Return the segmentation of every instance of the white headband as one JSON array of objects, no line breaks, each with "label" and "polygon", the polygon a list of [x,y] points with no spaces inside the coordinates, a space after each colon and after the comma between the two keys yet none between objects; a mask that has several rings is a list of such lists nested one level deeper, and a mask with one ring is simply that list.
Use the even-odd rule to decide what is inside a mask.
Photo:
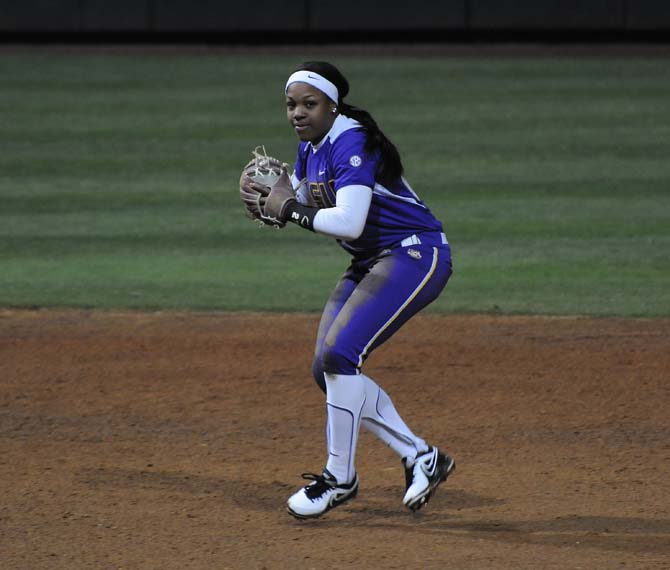
[{"label": "white headband", "polygon": [[315,87],[321,91],[337,104],[338,102],[339,95],[337,87],[331,82],[319,74],[312,71],[302,70],[293,73],[288,79],[285,89],[285,94],[288,90],[288,88],[292,83],[299,82],[306,83]]}]

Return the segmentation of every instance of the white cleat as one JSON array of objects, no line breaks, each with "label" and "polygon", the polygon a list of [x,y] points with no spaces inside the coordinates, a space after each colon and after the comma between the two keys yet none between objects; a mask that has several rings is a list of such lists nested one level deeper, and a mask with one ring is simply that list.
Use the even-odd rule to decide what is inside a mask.
[{"label": "white cleat", "polygon": [[402,503],[413,511],[417,511],[427,503],[436,489],[455,469],[455,460],[448,455],[440,453],[436,447],[431,447],[428,451],[416,457],[413,463],[408,462],[406,457],[403,461],[406,477],[406,492]]},{"label": "white cleat", "polygon": [[352,482],[345,485],[339,484],[328,470],[324,469],[323,474],[303,473],[301,477],[312,481],[289,498],[287,507],[288,513],[299,519],[317,518],[333,508],[357,496],[359,481],[356,473]]}]

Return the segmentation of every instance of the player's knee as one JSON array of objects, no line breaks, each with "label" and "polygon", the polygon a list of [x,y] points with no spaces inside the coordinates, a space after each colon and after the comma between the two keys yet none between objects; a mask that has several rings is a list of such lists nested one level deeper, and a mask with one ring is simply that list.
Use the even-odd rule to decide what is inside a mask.
[{"label": "player's knee", "polygon": [[353,362],[350,355],[343,348],[336,345],[325,346],[321,358],[321,365],[324,372],[334,374],[354,375],[358,373],[356,363]]}]

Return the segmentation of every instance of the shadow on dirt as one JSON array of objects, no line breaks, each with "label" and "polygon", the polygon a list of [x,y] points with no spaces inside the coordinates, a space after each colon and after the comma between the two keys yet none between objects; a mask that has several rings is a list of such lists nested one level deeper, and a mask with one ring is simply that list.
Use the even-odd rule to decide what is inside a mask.
[{"label": "shadow on dirt", "polygon": [[[512,521],[502,520],[474,520],[480,513],[465,513],[470,510],[497,506],[505,502],[501,499],[480,496],[460,489],[440,489],[427,508],[417,513],[410,513],[400,505],[400,488],[378,487],[365,489],[356,501],[331,513],[325,518],[296,524],[315,524],[324,529],[331,527],[359,527],[363,529],[400,529],[404,532],[433,533],[437,535],[456,535],[515,544],[530,544],[599,549],[625,552],[670,555],[670,519],[649,519],[630,517],[579,516],[557,517],[553,519]],[[296,489],[295,485],[276,480],[263,483],[251,480],[230,480],[176,472],[114,468],[81,469],[77,474],[78,482],[92,489],[112,488],[142,491],[147,490],[183,493],[196,496],[209,495],[214,499],[245,510],[281,513],[285,508],[286,498]]]}]

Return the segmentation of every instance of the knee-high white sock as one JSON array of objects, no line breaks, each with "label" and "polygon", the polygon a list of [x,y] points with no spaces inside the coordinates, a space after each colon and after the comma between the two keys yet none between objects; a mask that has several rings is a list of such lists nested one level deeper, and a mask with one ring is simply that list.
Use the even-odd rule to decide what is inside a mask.
[{"label": "knee-high white sock", "polygon": [[353,480],[355,473],[355,457],[356,447],[360,425],[361,411],[365,401],[365,389],[360,375],[343,375],[324,373],[327,392],[327,411],[328,419],[327,423],[328,459],[326,467],[339,483],[345,484]]},{"label": "knee-high white sock", "polygon": [[416,436],[405,423],[398,413],[392,401],[385,391],[370,378],[362,374],[359,377],[365,389],[365,402],[362,414],[362,426],[382,440],[402,458],[408,457],[411,461],[416,457],[417,452],[427,450],[428,446],[424,440]]}]

